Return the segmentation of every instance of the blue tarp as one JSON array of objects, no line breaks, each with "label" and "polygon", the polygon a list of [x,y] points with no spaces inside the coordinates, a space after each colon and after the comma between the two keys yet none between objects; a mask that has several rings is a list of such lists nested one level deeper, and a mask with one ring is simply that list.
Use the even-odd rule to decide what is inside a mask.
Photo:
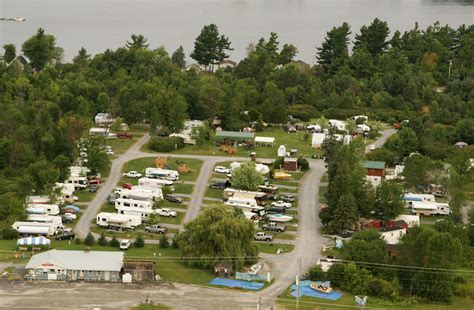
[{"label": "blue tarp", "polygon": [[223,286],[235,288],[240,288],[250,290],[257,290],[261,289],[264,285],[263,283],[253,282],[235,280],[231,279],[220,278],[216,278],[209,282],[209,284],[220,286]]},{"label": "blue tarp", "polygon": [[[343,293],[335,291],[333,291],[329,294],[320,292],[313,290],[309,285],[315,282],[309,280],[305,280],[300,282],[299,294],[300,298],[302,296],[306,296],[325,299],[332,300],[336,300],[340,299],[343,295]],[[291,287],[291,291],[290,295],[294,297],[298,296],[297,295],[297,288],[295,284],[294,283]],[[316,282],[316,283],[321,284],[327,284],[327,282],[317,281]]]}]

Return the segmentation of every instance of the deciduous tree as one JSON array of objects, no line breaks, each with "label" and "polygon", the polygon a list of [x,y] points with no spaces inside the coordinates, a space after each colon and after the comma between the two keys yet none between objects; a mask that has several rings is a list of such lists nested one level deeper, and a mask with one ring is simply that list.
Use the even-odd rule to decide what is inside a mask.
[{"label": "deciduous tree", "polygon": [[256,169],[255,163],[249,161],[241,164],[240,168],[235,169],[232,174],[232,184],[234,188],[253,191],[257,190],[259,185],[263,184],[263,177]]}]

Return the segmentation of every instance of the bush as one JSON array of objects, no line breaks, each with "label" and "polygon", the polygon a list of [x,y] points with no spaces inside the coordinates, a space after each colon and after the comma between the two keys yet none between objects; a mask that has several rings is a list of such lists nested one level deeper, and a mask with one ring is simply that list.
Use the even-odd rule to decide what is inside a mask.
[{"label": "bush", "polygon": [[318,112],[314,106],[308,105],[302,105],[297,104],[293,105],[288,106],[288,114],[293,116],[295,118],[299,119],[303,121],[308,121],[312,118],[316,118],[320,116]]},{"label": "bush", "polygon": [[318,265],[310,269],[308,276],[310,280],[315,281],[323,281],[327,279],[326,273],[322,270],[321,266]]},{"label": "bush", "polygon": [[10,240],[17,239],[19,234],[18,233],[17,231],[9,227],[2,230],[2,239],[6,240]]},{"label": "bush", "polygon": [[77,237],[78,238],[74,238],[76,239],[74,240],[76,245],[80,245],[82,243],[81,239]]},{"label": "bush", "polygon": [[173,238],[171,245],[172,247],[176,249],[179,248],[178,239],[177,240],[177,236],[176,234]]},{"label": "bush", "polygon": [[174,150],[183,148],[185,146],[184,141],[182,138],[176,137],[158,137],[156,136],[151,138],[148,144],[148,146],[151,150],[161,152],[170,152]]},{"label": "bush", "polygon": [[115,235],[114,235],[111,240],[109,244],[110,244],[111,247],[118,247],[120,246],[120,242],[118,240]]},{"label": "bush", "polygon": [[306,171],[310,169],[308,160],[304,159],[306,158],[300,157],[299,157],[297,161],[298,166],[300,167],[302,171]]},{"label": "bush", "polygon": [[160,248],[161,248],[165,249],[169,247],[170,244],[169,243],[168,238],[167,240],[166,235],[163,235],[160,239],[159,244]]},{"label": "bush", "polygon": [[106,238],[104,233],[102,231],[100,238],[98,240],[98,244],[101,246],[107,246],[109,243]]},{"label": "bush", "polygon": [[144,247],[145,243],[144,238],[143,239],[142,235],[138,235],[138,236],[134,243],[135,247],[141,248]]},{"label": "bush", "polygon": [[84,244],[88,246],[90,246],[94,245],[95,241],[95,239],[93,235],[89,232],[85,239],[84,240]]}]

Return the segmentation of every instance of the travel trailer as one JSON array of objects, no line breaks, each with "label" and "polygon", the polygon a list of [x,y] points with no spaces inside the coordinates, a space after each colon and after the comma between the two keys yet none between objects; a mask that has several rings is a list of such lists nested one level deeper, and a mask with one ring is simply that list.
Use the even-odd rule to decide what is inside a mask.
[{"label": "travel trailer", "polygon": [[225,203],[225,204],[230,206],[243,208],[253,210],[263,210],[264,208],[258,205],[255,199],[243,198],[230,197]]},{"label": "travel trailer", "polygon": [[179,175],[178,171],[159,168],[146,168],[145,171],[145,176],[149,178],[163,179],[172,181],[176,181],[179,180]]},{"label": "travel trailer", "polygon": [[158,188],[166,187],[172,190],[174,190],[174,182],[169,180],[158,179],[148,178],[140,178],[138,181],[139,186],[155,187]]},{"label": "travel trailer", "polygon": [[97,225],[103,227],[109,227],[118,229],[123,230],[133,230],[142,223],[141,216],[135,215],[126,215],[115,213],[102,212],[98,214],[97,213],[96,222]]},{"label": "travel trailer", "polygon": [[49,196],[28,196],[26,200],[26,204],[48,204],[51,202]]},{"label": "travel trailer", "polygon": [[131,190],[125,189],[121,189],[119,193],[119,198],[131,199],[140,200],[156,201],[162,199],[163,199],[162,189],[158,188],[154,188],[142,186],[133,186]]},{"label": "travel trailer", "polygon": [[447,215],[451,214],[451,210],[448,203],[426,202],[413,202],[411,208],[411,212],[414,214],[429,216],[430,215]]},{"label": "travel trailer", "polygon": [[26,210],[27,214],[38,214],[53,215],[57,215],[60,213],[59,206],[54,204],[28,204]]},{"label": "travel trailer", "polygon": [[147,223],[149,216],[153,213],[153,209],[148,209],[132,207],[119,207],[117,208],[116,209],[118,214],[126,215],[139,216],[140,216],[143,223]]},{"label": "travel trailer", "polygon": [[435,196],[431,194],[419,194],[407,193],[409,194],[405,194],[402,198],[403,201],[405,201],[405,205],[407,208],[411,208],[415,202],[435,202]]},{"label": "travel trailer", "polygon": [[83,166],[71,166],[69,167],[70,175],[73,176],[86,176],[92,171],[88,168]]},{"label": "travel trailer", "polygon": [[229,188],[225,188],[223,192],[223,200],[225,201],[232,197],[235,198],[248,199],[252,199],[256,200],[257,204],[260,205],[264,205],[267,198],[267,194],[264,192],[259,192],[247,191]]},{"label": "travel trailer", "polygon": [[48,223],[53,223],[57,225],[62,225],[62,220],[61,216],[53,216],[42,214],[29,214],[27,218],[27,220],[31,222]]},{"label": "travel trailer", "polygon": [[83,189],[87,188],[88,184],[89,184],[88,181],[87,177],[83,176],[70,176],[65,182],[66,184],[70,184],[74,185],[75,189]]},{"label": "travel trailer", "polygon": [[64,228],[64,226],[53,223],[30,222],[21,222],[19,221],[14,223],[11,227],[15,230],[21,235],[43,235],[52,236],[56,234]]},{"label": "travel trailer", "polygon": [[59,190],[60,191],[60,195],[59,200],[64,203],[73,203],[78,200],[78,197],[74,196],[75,187],[74,184],[58,183],[56,183],[55,188]]},{"label": "travel trailer", "polygon": [[124,207],[130,207],[148,209],[152,209],[152,202],[148,201],[131,199],[118,198],[115,202],[115,208]]}]

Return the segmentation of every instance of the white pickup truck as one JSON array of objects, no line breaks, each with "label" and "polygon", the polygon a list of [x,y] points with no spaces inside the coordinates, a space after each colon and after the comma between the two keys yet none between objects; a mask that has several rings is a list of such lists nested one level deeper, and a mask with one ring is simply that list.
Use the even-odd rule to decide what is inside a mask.
[{"label": "white pickup truck", "polygon": [[269,242],[273,240],[273,236],[272,235],[268,235],[264,232],[259,232],[254,236],[254,240],[259,241],[265,241]]},{"label": "white pickup truck", "polygon": [[175,210],[168,208],[164,208],[160,209],[156,209],[155,211],[159,216],[170,217],[175,217],[177,216],[177,212]]}]

